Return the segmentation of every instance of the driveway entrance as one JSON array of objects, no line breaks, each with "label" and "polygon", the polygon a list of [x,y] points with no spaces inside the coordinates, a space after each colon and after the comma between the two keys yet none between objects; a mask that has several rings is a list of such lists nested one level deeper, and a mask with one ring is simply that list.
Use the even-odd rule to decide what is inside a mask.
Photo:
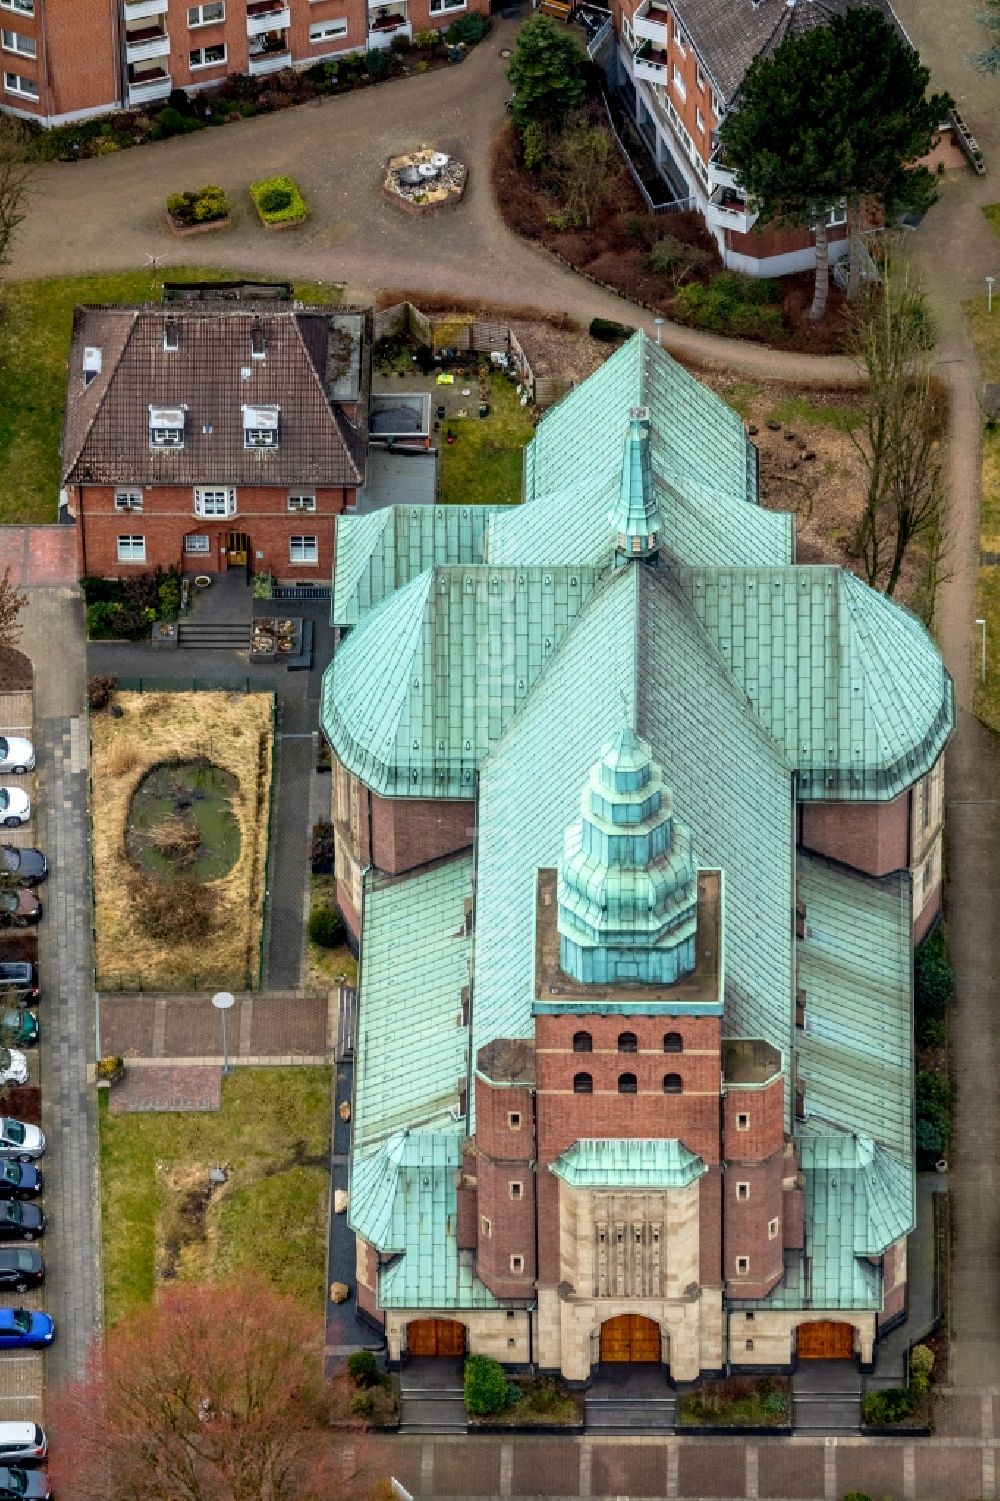
[{"label": "driveway entrance", "polygon": [[600,1359],[602,1363],[660,1364],[661,1359],[661,1339],[659,1325],[654,1321],[641,1315],[627,1314],[609,1320],[602,1324],[600,1332]]},{"label": "driveway entrance", "polygon": [[832,1320],[806,1323],[798,1326],[796,1333],[796,1354],[799,1359],[850,1360],[854,1357],[854,1327],[850,1324]]}]

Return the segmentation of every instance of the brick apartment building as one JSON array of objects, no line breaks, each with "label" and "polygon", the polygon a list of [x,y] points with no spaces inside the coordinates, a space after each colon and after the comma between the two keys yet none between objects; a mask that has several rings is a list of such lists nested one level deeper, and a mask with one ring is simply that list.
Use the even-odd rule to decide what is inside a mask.
[{"label": "brick apartment building", "polygon": [[388,47],[395,36],[411,36],[421,29],[445,27],[464,12],[489,10],[488,0],[204,0],[193,4],[188,0],[1,0],[0,18],[3,77],[2,108],[52,126],[123,108],[136,108],[165,101],[173,88],[192,90],[219,85],[230,74],[262,75],[290,67],[304,67],[345,52]]},{"label": "brick apartment building", "polygon": [[333,566],[335,517],[353,503],[366,463],[370,342],[366,312],[267,302],[233,302],[211,297],[203,301],[155,306],[88,306],[75,309],[63,443],[63,499],[76,524],[80,575],[122,576],[159,567],[208,574],[236,567],[297,583],[327,579]]},{"label": "brick apartment building", "polygon": [[912,615],[835,566],[795,566],[793,518],[758,507],[756,453],[736,415],[640,333],[544,417],[525,453],[523,504],[513,507],[396,507],[339,521],[332,620],[344,633],[325,675],[321,721],[333,753],[337,898],[361,946],[350,1203],[361,1311],[385,1331],[390,1357],[478,1352],[585,1383],[600,1362],[650,1362],[683,1382],[720,1369],[786,1368],[797,1357],[873,1358],[874,1341],[906,1312],[906,1239],[915,1222],[911,948],[939,911],[943,749],[953,726],[952,686],[931,639]]},{"label": "brick apartment building", "polygon": [[[773,51],[785,37],[823,24],[858,0],[746,0],[722,6],[715,0],[611,0],[615,47],[610,63],[611,78],[675,198],[701,213],[728,268],[760,276],[778,276],[813,268],[815,261],[814,236],[804,230],[757,227],[757,214],[747,204],[718,149],[717,130],[728,110],[734,107],[742,80],[755,56]],[[831,262],[848,253],[846,206],[834,205],[828,216]],[[889,0],[870,0],[897,26]]]}]

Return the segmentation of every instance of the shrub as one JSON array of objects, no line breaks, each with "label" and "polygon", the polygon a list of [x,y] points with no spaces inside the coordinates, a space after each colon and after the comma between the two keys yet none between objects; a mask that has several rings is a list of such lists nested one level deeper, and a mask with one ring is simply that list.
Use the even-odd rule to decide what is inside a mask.
[{"label": "shrub", "polygon": [[163,134],[180,133],[184,128],[184,118],[176,107],[167,106],[156,115],[155,122]]},{"label": "shrub", "polygon": [[481,42],[490,27],[486,18],[478,14],[474,13],[457,18],[448,28],[446,34],[447,42],[452,45],[463,44],[467,46],[473,46]]},{"label": "shrub", "polygon": [[308,933],[310,941],[323,948],[334,948],[344,941],[344,923],[339,913],[333,907],[322,907],[311,912],[308,924]]},{"label": "shrub", "polygon": [[417,32],[413,39],[414,46],[420,49],[428,49],[435,48],[439,44],[440,38],[439,32],[435,29],[431,28],[425,28]]},{"label": "shrub", "polygon": [[785,1415],[788,1407],[787,1399],[784,1393],[779,1391],[773,1391],[763,1397],[763,1407],[765,1412],[773,1416]]},{"label": "shrub", "polygon": [[862,1400],[861,1409],[862,1419],[865,1424],[872,1426],[889,1426],[901,1421],[910,1415],[913,1406],[910,1394],[906,1389],[899,1388],[867,1393]]},{"label": "shrub", "polygon": [[119,1077],[125,1066],[123,1057],[115,1055],[109,1055],[99,1059],[96,1068],[97,1079],[103,1081]]},{"label": "shrub", "polygon": [[175,221],[184,225],[209,222],[225,217],[230,211],[228,201],[220,187],[209,185],[195,191],[185,191],[169,195],[167,201],[168,212]]},{"label": "shrub", "polygon": [[471,1356],[466,1359],[464,1375],[464,1393],[467,1410],[473,1415],[488,1415],[498,1412],[507,1405],[507,1378],[503,1368],[498,1361],[484,1356]]},{"label": "shrub", "polygon": [[618,339],[624,339],[629,337],[633,331],[619,323],[599,317],[594,317],[589,326],[590,336],[602,342],[612,342]]},{"label": "shrub", "polygon": [[94,675],[88,680],[87,687],[88,704],[91,710],[96,712],[107,706],[117,686],[117,681],[115,677],[106,675]]},{"label": "shrub", "polygon": [[347,1370],[350,1377],[356,1386],[367,1388],[376,1386],[381,1384],[382,1373],[372,1351],[365,1349],[354,1351],[347,1359]]},{"label": "shrub", "polygon": [[288,176],[278,176],[252,183],[250,189],[251,195],[261,217],[267,222],[273,223],[297,221],[306,217],[307,212],[306,203],[296,183]]},{"label": "shrub", "polygon": [[852,1491],[845,1494],[841,1501],[874,1501],[867,1493],[858,1491]]},{"label": "shrub", "polygon": [[750,337],[769,337],[781,332],[783,327],[781,311],[775,304],[777,293],[774,282],[747,277],[733,272],[722,272],[711,278],[707,285],[691,284],[680,288],[674,305],[685,321],[705,329]]},{"label": "shrub", "polygon": [[372,80],[381,80],[387,76],[390,65],[390,59],[388,53],[380,49],[371,49],[365,55],[364,63],[367,74]]},{"label": "shrub", "polygon": [[159,609],[158,613],[161,620],[175,620],[180,611],[181,595],[181,587],[179,578],[174,575],[164,580],[159,586],[158,591]]},{"label": "shrub", "polygon": [[351,1410],[357,1416],[370,1421],[374,1417],[375,1400],[374,1393],[369,1390],[361,1390],[354,1394],[351,1404]]},{"label": "shrub", "polygon": [[925,1344],[918,1344],[913,1347],[910,1353],[910,1369],[913,1374],[921,1373],[929,1377],[933,1370],[935,1362],[934,1352]]},{"label": "shrub", "polygon": [[123,613],[121,604],[106,602],[99,602],[86,606],[86,619],[87,635],[91,640],[118,639],[123,633],[121,624]]},{"label": "shrub", "polygon": [[183,88],[172,88],[167,100],[167,106],[182,115],[188,113],[191,108],[191,102],[187,93]]}]

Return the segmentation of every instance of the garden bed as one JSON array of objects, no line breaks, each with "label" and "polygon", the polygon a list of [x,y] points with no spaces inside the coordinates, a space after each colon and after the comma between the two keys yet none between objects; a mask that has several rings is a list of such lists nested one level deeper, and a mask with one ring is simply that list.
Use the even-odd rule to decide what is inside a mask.
[{"label": "garden bed", "polygon": [[[272,752],[272,697],[268,694],[233,695],[221,693],[116,693],[111,706],[91,716],[95,950],[98,987],[123,990],[162,989],[251,988],[258,980]],[[139,870],[126,853],[126,827],[137,786],[153,767],[172,762],[210,763],[236,779],[230,807],[239,830],[239,853],[225,877],[202,882],[179,871],[176,878],[160,880]],[[178,819],[189,811],[185,800],[178,799]],[[177,850],[182,853],[186,843],[178,837]]]},{"label": "garden bed", "polygon": [[169,226],[174,234],[180,237],[207,232],[228,226],[232,222],[229,204],[221,188],[209,185],[194,191],[186,191],[169,195],[167,201],[167,214]]},{"label": "garden bed", "polygon": [[788,1426],[791,1416],[791,1389],[789,1380],[783,1376],[751,1377],[735,1376],[730,1378],[703,1382],[696,1390],[682,1395],[679,1402],[680,1425],[684,1428],[782,1428]]},{"label": "garden bed", "polygon": [[288,176],[278,175],[271,178],[259,180],[250,185],[250,193],[261,222],[266,229],[278,230],[296,227],[307,220],[308,212],[306,202],[297,184]]},{"label": "garden bed", "polygon": [[558,1431],[582,1427],[584,1414],[582,1398],[563,1387],[555,1380],[525,1378],[513,1378],[508,1385],[509,1398],[513,1398],[516,1390],[521,1394],[500,1411],[483,1417],[469,1416],[470,1433],[522,1428]]},{"label": "garden bed", "polygon": [[[222,1104],[218,1112],[110,1114],[107,1093],[101,1095],[99,1114],[101,1174],[102,1248],[106,1323],[112,1325],[137,1305],[151,1301],[158,1286],[173,1280],[207,1281],[252,1269],[279,1289],[310,1301],[320,1317],[324,1299],[331,1108],[331,1070],[320,1066],[241,1068],[222,1081]],[[207,1176],[214,1165],[223,1167],[227,1181],[211,1186]]]},{"label": "garden bed", "polygon": [[108,579],[101,577],[86,577],[80,580],[86,606],[87,637],[92,640],[139,640],[149,638],[153,624],[175,621],[180,611],[181,591],[180,576],[175,568],[167,572],[141,573],[119,579]]}]

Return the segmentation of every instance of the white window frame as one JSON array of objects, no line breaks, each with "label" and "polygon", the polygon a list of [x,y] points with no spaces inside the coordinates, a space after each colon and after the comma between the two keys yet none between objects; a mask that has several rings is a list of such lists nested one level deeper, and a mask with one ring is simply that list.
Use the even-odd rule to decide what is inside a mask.
[{"label": "white window frame", "polygon": [[4,71],[4,88],[5,92],[37,102],[39,98],[39,93],[37,81],[22,75]]},{"label": "white window frame", "polygon": [[737,1112],[736,1129],[739,1131],[745,1131],[750,1129],[750,1120],[749,1113],[745,1112]]},{"label": "white window frame", "polygon": [[492,1222],[487,1216],[481,1216],[481,1233],[486,1238],[492,1238]]},{"label": "white window frame", "polygon": [[33,16],[35,12],[34,0],[0,0],[0,9],[8,10],[17,14],[28,16]]},{"label": "white window frame", "polygon": [[[289,536],[289,560],[291,566],[316,566],[319,561],[319,540],[317,535],[302,534]],[[314,556],[308,557],[304,555],[307,551],[311,551]],[[296,557],[296,551],[303,555]]]},{"label": "white window frame", "polygon": [[521,1112],[508,1112],[507,1117],[507,1121],[508,1129],[519,1132],[522,1128],[522,1117]]},{"label": "white window frame", "polygon": [[847,206],[846,200],[830,208],[827,220],[827,224],[829,228],[845,226],[847,222]]},{"label": "white window frame", "polygon": [[[225,23],[225,0],[204,0],[204,3],[189,5],[187,15],[187,23],[189,30],[208,25]],[[221,6],[221,14],[205,17],[205,11],[216,5]]]},{"label": "white window frame", "polygon": [[509,1261],[510,1269],[510,1273],[518,1275],[523,1274],[524,1270],[524,1254],[512,1253]]},{"label": "white window frame", "polygon": [[678,20],[675,15],[673,26],[673,39],[675,44],[683,56],[686,52],[686,39],[682,28]]},{"label": "white window frame", "polygon": [[220,486],[195,486],[193,494],[195,515],[204,518],[213,519],[236,516],[237,512],[237,492],[235,488]]},{"label": "white window frame", "polygon": [[510,1180],[508,1187],[508,1196],[512,1201],[519,1202],[523,1200],[524,1196],[524,1190],[523,1181],[519,1180]]},{"label": "white window frame", "polygon": [[705,119],[701,109],[696,107],[696,129],[703,134],[705,130]]},{"label": "white window frame", "polygon": [[117,489],[114,496],[114,508],[116,512],[141,512],[143,508],[143,491],[139,489]]},{"label": "white window frame", "polygon": [[686,100],[686,85],[680,69],[675,62],[672,72],[672,84],[676,93],[682,101]]},{"label": "white window frame", "polygon": [[334,17],[319,22],[311,23],[309,29],[309,42],[313,45],[321,44],[326,41],[333,40],[345,37],[348,32],[348,21],[346,17]]},{"label": "white window frame", "polygon": [[37,44],[35,38],[4,28],[0,32],[0,45],[3,51],[8,52],[34,60],[37,55]]},{"label": "white window frame", "polygon": [[437,4],[434,0],[430,0],[429,7],[429,14],[434,15],[459,10],[463,10],[467,9],[467,0],[438,0]]},{"label": "white window frame", "polygon": [[736,1185],[736,1196],[738,1201],[744,1202],[750,1200],[750,1186],[749,1182],[743,1181],[739,1181]]},{"label": "white window frame", "polygon": [[294,512],[311,514],[316,512],[316,497],[314,493],[290,492],[287,498],[287,508],[290,513]]},{"label": "white window frame", "polygon": [[188,555],[199,555],[203,556],[211,552],[211,538],[206,534],[187,534],[184,539],[183,552]]},{"label": "white window frame", "polygon": [[743,1276],[749,1275],[750,1267],[750,1258],[747,1256],[736,1256],[736,1276]]},{"label": "white window frame", "polygon": [[696,63],[696,86],[699,92],[705,93],[705,78],[700,65]]},{"label": "white window frame", "polygon": [[146,540],[144,535],[135,534],[117,536],[117,559],[118,563],[135,564],[146,564]]},{"label": "white window frame", "polygon": [[[227,62],[227,45],[223,43],[213,43],[192,49],[189,54],[189,66],[192,71],[217,67],[225,66]],[[205,59],[205,53],[219,49],[222,54],[220,58]]]},{"label": "white window frame", "polygon": [[779,1219],[776,1217],[770,1220],[768,1224],[768,1238],[774,1240],[778,1235],[780,1227]]}]

